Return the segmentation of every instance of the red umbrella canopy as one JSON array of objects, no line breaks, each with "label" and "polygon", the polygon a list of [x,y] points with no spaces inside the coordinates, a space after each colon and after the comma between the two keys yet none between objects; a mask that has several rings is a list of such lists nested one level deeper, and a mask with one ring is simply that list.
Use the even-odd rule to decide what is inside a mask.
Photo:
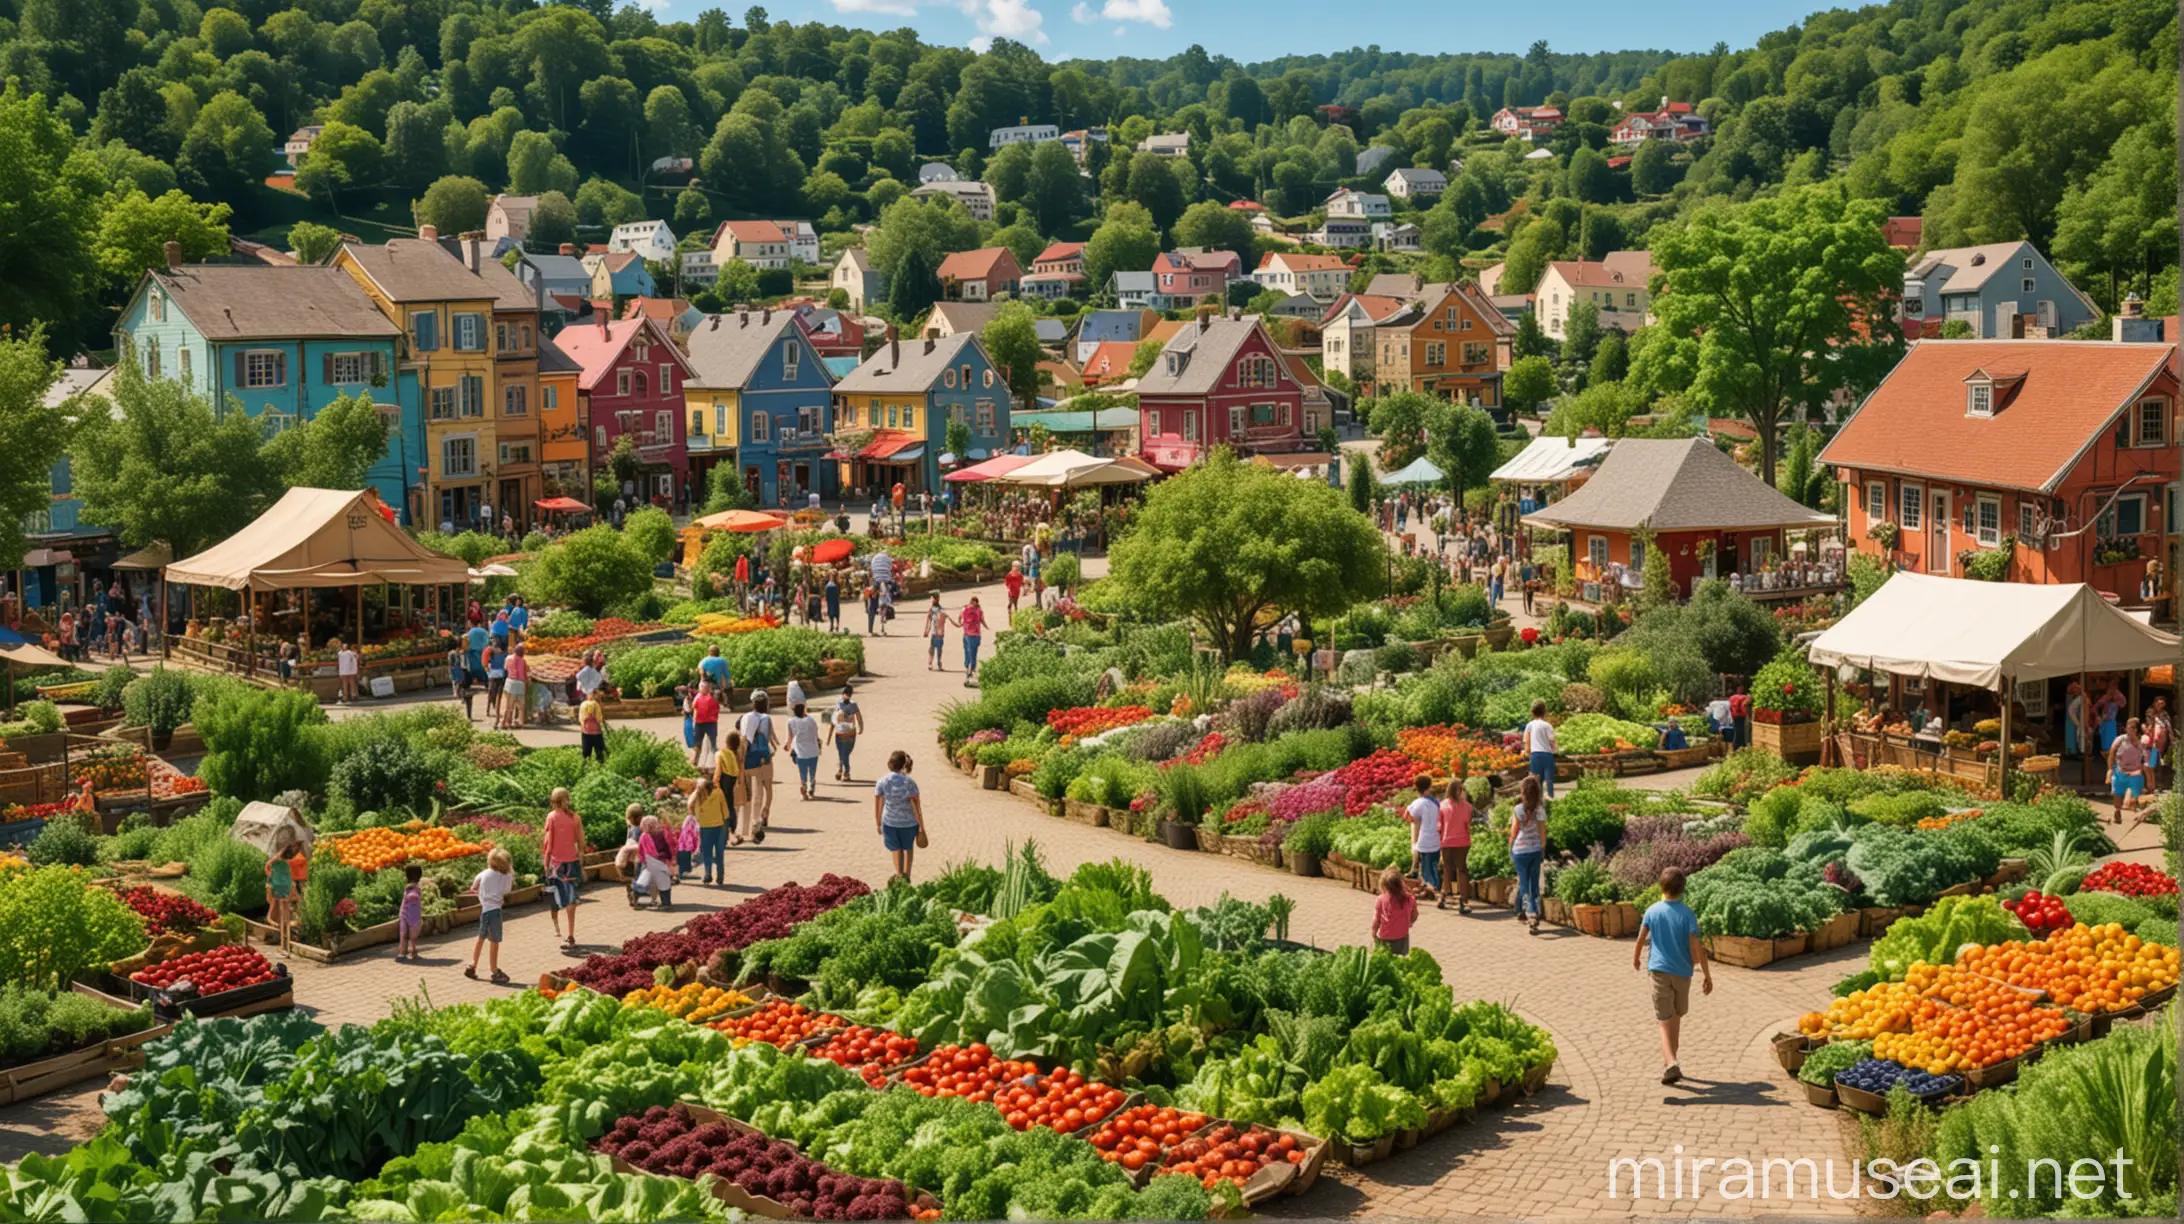
[{"label": "red umbrella canopy", "polygon": [[835,537],[821,541],[813,547],[810,557],[814,564],[832,564],[847,560],[854,552],[854,542],[845,537]]}]

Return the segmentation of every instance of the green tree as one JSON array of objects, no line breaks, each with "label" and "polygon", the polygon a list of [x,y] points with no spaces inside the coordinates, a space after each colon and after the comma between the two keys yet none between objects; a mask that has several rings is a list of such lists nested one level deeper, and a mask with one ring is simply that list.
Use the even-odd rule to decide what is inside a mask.
[{"label": "green tree", "polygon": [[1368,517],[1372,514],[1373,504],[1378,495],[1378,485],[1373,473],[1371,459],[1363,452],[1354,452],[1348,457],[1349,473],[1346,479],[1346,494],[1350,507],[1357,513]]},{"label": "green tree", "polygon": [[323,708],[312,694],[293,690],[269,691],[230,684],[199,698],[189,718],[207,747],[198,772],[218,793],[246,801],[269,801],[285,790],[324,791],[330,766],[322,727],[328,722]]},{"label": "green tree", "polygon": [[1378,592],[1383,581],[1388,549],[1372,524],[1345,505],[1341,494],[1322,483],[1296,480],[1273,469],[1240,461],[1223,447],[1204,462],[1152,488],[1134,522],[1114,547],[1111,575],[1127,605],[1157,617],[1187,617],[1229,659],[1249,653],[1261,614],[1291,610],[1310,617],[1337,614]]},{"label": "green tree", "polygon": [[1536,354],[1517,359],[1504,375],[1503,390],[1504,401],[1514,411],[1530,411],[1551,399],[1560,391],[1552,364],[1546,357]]},{"label": "green tree", "polygon": [[1599,307],[1591,301],[1578,301],[1570,307],[1565,323],[1565,335],[1560,355],[1563,366],[1583,371],[1589,366],[1600,344],[1603,330],[1599,322]]},{"label": "green tree", "polygon": [[643,201],[634,193],[606,179],[594,178],[585,182],[575,195],[574,201],[580,225],[612,230],[615,226],[647,219]]},{"label": "green tree", "polygon": [[1588,204],[1604,204],[1612,201],[1616,196],[1615,177],[1604,155],[1595,149],[1580,147],[1570,156],[1567,173],[1568,194],[1573,198]]},{"label": "green tree", "polygon": [[1587,373],[1587,384],[1598,382],[1622,382],[1628,371],[1628,346],[1620,332],[1610,329],[1601,334]]},{"label": "green tree", "polygon": [[570,607],[587,615],[599,616],[612,607],[639,597],[651,589],[653,564],[634,543],[608,525],[597,525],[572,534],[540,551],[518,579],[519,589],[535,604]]},{"label": "green tree", "polygon": [[1149,213],[1137,206],[1119,206],[1109,212],[1108,219],[1093,232],[1084,251],[1088,292],[1100,296],[1107,292],[1113,276],[1117,271],[1140,271],[1148,268],[1160,249],[1160,240]]},{"label": "green tree", "polygon": [[369,469],[385,455],[389,430],[380,408],[368,392],[350,396],[339,396],[312,416],[280,433],[264,445],[264,455],[288,486],[336,489],[362,489]]},{"label": "green tree", "polygon": [[1429,416],[1427,434],[1427,458],[1446,474],[1449,489],[1459,493],[1487,483],[1487,477],[1500,462],[1500,445],[1492,417],[1481,407],[1435,399]]},{"label": "green tree", "polygon": [[385,152],[379,139],[362,127],[336,120],[327,124],[297,167],[295,178],[297,189],[311,195],[323,194],[338,213],[340,189],[375,185],[384,176]]},{"label": "green tree", "polygon": [[906,250],[888,281],[888,310],[895,319],[906,322],[924,314],[939,299],[940,287],[937,277],[939,257],[922,247],[911,247]]},{"label": "green tree", "polygon": [[1213,201],[1203,201],[1189,206],[1175,224],[1175,238],[1178,246],[1235,251],[1247,269],[1256,263],[1255,237],[1247,214]]},{"label": "green tree", "polygon": [[1821,185],[1742,205],[1704,210],[1686,223],[1648,236],[1662,290],[1652,300],[1656,319],[1672,333],[1700,338],[1695,393],[1752,421],[1760,443],[1760,476],[1773,483],[1780,426],[1788,408],[1801,405],[1817,411],[1837,389],[1868,390],[1902,353],[1895,328],[1874,325],[1887,318],[1892,296],[1900,290],[1904,258],[1882,236],[1883,205],[1879,201],[1848,200],[1839,188]]},{"label": "green tree", "polygon": [[[707,473],[706,499],[702,513],[711,514],[731,509],[757,509],[757,500],[742,482],[740,467],[733,463],[724,462],[715,465]],[[735,537],[734,533],[720,533],[714,537],[714,542]],[[705,555],[710,556],[713,550],[709,542]]]},{"label": "green tree", "polygon": [[231,90],[218,93],[200,108],[181,146],[177,170],[184,184],[194,196],[232,201],[243,199],[254,193],[270,164],[275,143],[273,133],[258,110],[246,99]]},{"label": "green tree", "polygon": [[299,221],[290,228],[288,235],[289,247],[301,264],[321,264],[332,258],[342,245],[342,234],[336,229],[308,221]]},{"label": "green tree", "polygon": [[527,130],[516,133],[509,146],[507,156],[508,191],[513,194],[535,195],[553,190],[572,196],[577,190],[579,176],[574,165],[556,149],[551,138],[544,133]]},{"label": "green tree", "polygon": [[710,202],[704,192],[694,187],[687,187],[675,195],[674,224],[680,230],[686,233],[702,232],[711,220]]},{"label": "green tree", "polygon": [[1649,140],[1642,143],[1633,154],[1630,168],[1633,189],[1639,196],[1656,196],[1668,193],[1674,186],[1679,176],[1673,162],[1671,142],[1664,140]]},{"label": "green tree", "polygon": [[967,457],[973,436],[968,422],[958,417],[951,417],[946,424],[944,438],[944,448],[946,452],[957,457],[957,462],[963,462]]},{"label": "green tree", "polygon": [[1500,286],[1501,292],[1509,294],[1530,293],[1535,289],[1549,262],[1560,258],[1566,242],[1566,233],[1560,225],[1544,217],[1527,224],[1510,245]]},{"label": "green tree", "polygon": [[2120,56],[2093,42],[2058,47],[2009,71],[1986,78],[1967,107],[1950,198],[1952,227],[1970,242],[1995,242],[2024,238],[2045,249],[2051,245],[2059,207],[2069,185],[2084,181],[2106,158],[2127,129],[2168,111],[2159,121],[2174,127],[2175,78],[2141,73],[2129,56]]},{"label": "green tree", "polygon": [[1550,357],[1558,351],[1555,342],[1545,334],[1534,310],[1527,310],[1519,317],[1516,333],[1512,342],[1514,356],[1518,358],[1531,357]]},{"label": "green tree", "polygon": [[1368,400],[1364,414],[1372,433],[1381,439],[1380,461],[1392,470],[1406,466],[1426,450],[1428,425],[1437,399],[1419,391],[1404,391]]},{"label": "green tree", "polygon": [[131,288],[150,269],[165,266],[164,243],[179,242],[185,259],[197,262],[229,251],[228,204],[199,204],[180,190],[172,190],[154,200],[135,190],[109,199],[99,221],[95,249],[99,267],[110,282]]},{"label": "green tree", "polygon": [[671,516],[664,510],[648,506],[629,513],[623,525],[623,533],[629,541],[653,566],[671,559],[676,549],[677,533]]},{"label": "green tree", "polygon": [[1032,214],[1039,229],[1048,234],[1060,234],[1084,218],[1088,207],[1084,180],[1074,159],[1060,142],[1047,141],[1037,145],[1026,173],[1022,203]]},{"label": "green tree", "polygon": [[418,224],[434,226],[441,235],[451,237],[483,228],[490,203],[490,194],[483,183],[472,177],[451,175],[432,182],[413,209]]},{"label": "green tree", "polygon": [[530,226],[525,238],[526,249],[538,253],[555,253],[562,244],[573,244],[576,240],[576,211],[572,201],[561,191],[549,191],[540,195],[534,208]]},{"label": "green tree", "polygon": [[1036,313],[1023,302],[1008,302],[1002,304],[981,331],[980,341],[988,357],[1002,373],[1012,394],[1020,404],[1028,404],[1037,393],[1038,385],[1037,363],[1044,357],[1036,331]]},{"label": "green tree", "polygon": [[1164,232],[1180,217],[1188,202],[1181,181],[1170,168],[1167,159],[1150,155],[1141,155],[1133,158],[1130,164],[1126,189],[1126,198],[1146,208],[1157,231]]},{"label": "green tree", "polygon": [[[944,199],[925,200],[905,197],[885,207],[867,241],[867,250],[875,268],[892,283],[903,275],[913,252],[921,258],[925,277],[930,279],[946,255],[978,246],[980,241],[979,226],[960,205]],[[897,318],[906,320],[912,316],[898,313]]]},{"label": "green tree", "polygon": [[85,520],[114,527],[132,549],[164,540],[177,556],[187,556],[240,530],[268,506],[281,490],[279,475],[261,449],[262,427],[237,406],[216,414],[212,404],[173,379],[147,380],[132,359],[118,364],[110,387],[114,413],[86,413],[72,447],[72,476]]},{"label": "green tree", "polygon": [[29,516],[51,506],[53,466],[66,454],[75,420],[86,414],[84,404],[75,401],[49,406],[45,400],[61,369],[46,353],[44,327],[35,325],[22,336],[0,332],[0,570],[19,567],[25,552],[24,524]]}]

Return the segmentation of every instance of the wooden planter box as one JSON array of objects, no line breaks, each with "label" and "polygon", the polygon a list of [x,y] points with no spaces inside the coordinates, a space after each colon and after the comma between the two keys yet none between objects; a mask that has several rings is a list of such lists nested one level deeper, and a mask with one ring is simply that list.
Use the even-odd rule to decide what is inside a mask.
[{"label": "wooden planter box", "polygon": [[63,756],[70,732],[65,731],[47,734],[16,736],[4,741],[5,750],[21,756],[23,765],[37,765],[60,761]]},{"label": "wooden planter box", "polygon": [[1706,741],[1682,749],[1666,750],[1656,750],[1654,754],[1660,761],[1660,766],[1663,770],[1694,767],[1707,763],[1714,757],[1714,741]]},{"label": "wooden planter box", "polygon": [[1754,719],[1750,725],[1753,746],[1792,764],[1817,764],[1823,739],[1823,724],[1817,721],[1785,724],[1762,723]]},{"label": "wooden planter box", "polygon": [[1195,834],[1199,851],[1206,853],[1218,854],[1224,852],[1223,839],[1217,827],[1201,824],[1195,827]]},{"label": "wooden planter box", "polygon": [[982,789],[989,790],[1001,789],[1005,781],[1004,766],[973,765],[973,769]]},{"label": "wooden planter box", "polygon": [[1730,936],[1716,936],[1705,939],[1705,945],[1710,956],[1722,963],[1739,967],[1756,968],[1763,967],[1773,961],[1777,941],[1769,939],[1758,939]]},{"label": "wooden planter box", "polygon": [[[0,1106],[16,1104],[89,1080],[99,1079],[144,1065],[142,1046],[171,1032],[175,1022],[156,1022],[147,1029],[111,1039],[62,1054],[0,1070]],[[79,983],[72,988],[77,992],[116,1009],[133,1010],[136,1005]]]},{"label": "wooden planter box", "polygon": [[1809,933],[1809,950],[1817,952],[1826,951],[1845,946],[1857,939],[1859,916],[1857,912],[1846,912],[1836,916]]},{"label": "wooden planter box", "polygon": [[1801,932],[1793,935],[1775,939],[1772,960],[1782,960],[1804,954],[1808,950],[1809,944],[1807,933]]},{"label": "wooden planter box", "polygon": [[1093,827],[1103,827],[1106,823],[1106,810],[1103,806],[1083,801],[1064,798],[1063,803],[1063,815],[1071,821]]},{"label": "wooden planter box", "polygon": [[1360,866],[1347,860],[1338,853],[1330,852],[1320,860],[1319,871],[1322,876],[1354,886]]},{"label": "wooden planter box", "polygon": [[1008,780],[1007,786],[1010,793],[1033,803],[1048,815],[1059,817],[1062,813],[1062,800],[1051,800],[1041,794],[1027,777]]},{"label": "wooden planter box", "polygon": [[1543,898],[1541,903],[1542,917],[1549,923],[1566,926],[1573,925],[1571,906],[1555,897],[1549,896]]},{"label": "wooden planter box", "polygon": [[1857,938],[1876,938],[1885,933],[1888,926],[1904,915],[1902,907],[1866,907],[1857,911]]}]

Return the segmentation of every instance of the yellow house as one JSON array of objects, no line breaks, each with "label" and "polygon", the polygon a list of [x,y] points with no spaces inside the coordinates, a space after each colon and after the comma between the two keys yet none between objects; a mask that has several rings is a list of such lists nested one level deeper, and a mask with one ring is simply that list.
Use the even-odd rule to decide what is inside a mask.
[{"label": "yellow house", "polygon": [[334,263],[356,279],[377,307],[403,331],[400,358],[403,370],[416,378],[426,430],[422,506],[412,506],[414,522],[462,530],[485,520],[496,521],[501,508],[493,504],[497,434],[493,406],[501,397],[493,323],[497,288],[468,266],[452,238],[444,245],[429,225],[417,239],[395,239],[378,246],[345,242]]}]

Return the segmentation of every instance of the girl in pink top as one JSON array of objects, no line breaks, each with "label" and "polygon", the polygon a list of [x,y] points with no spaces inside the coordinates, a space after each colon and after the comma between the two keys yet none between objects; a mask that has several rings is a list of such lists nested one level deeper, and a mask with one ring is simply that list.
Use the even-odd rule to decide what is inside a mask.
[{"label": "girl in pink top", "polygon": [[1446,910],[1451,894],[1456,898],[1459,914],[1468,914],[1469,887],[1468,852],[1471,843],[1474,808],[1467,797],[1464,779],[1456,779],[1450,784],[1448,796],[1441,801],[1439,813],[1441,874],[1443,885],[1437,907]]},{"label": "girl in pink top", "polygon": [[1408,955],[1409,935],[1417,914],[1417,902],[1404,888],[1402,873],[1397,867],[1390,867],[1382,874],[1380,891],[1376,898],[1371,936],[1384,948],[1396,956]]}]

